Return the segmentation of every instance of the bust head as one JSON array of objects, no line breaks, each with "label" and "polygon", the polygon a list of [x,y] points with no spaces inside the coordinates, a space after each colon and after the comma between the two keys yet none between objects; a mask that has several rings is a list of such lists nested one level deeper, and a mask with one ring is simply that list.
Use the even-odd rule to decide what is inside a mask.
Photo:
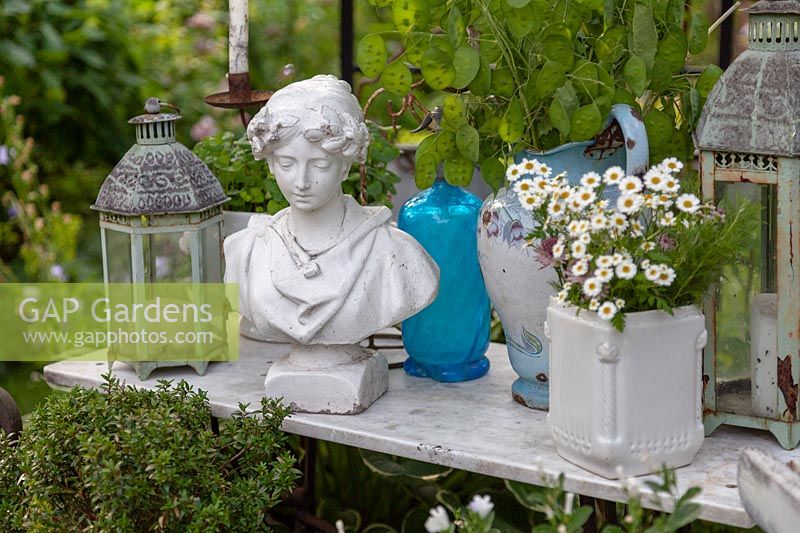
[{"label": "bust head", "polygon": [[247,132],[256,159],[266,159],[283,193],[293,208],[313,212],[342,196],[341,185],[353,163],[365,161],[370,137],[358,101],[352,94],[349,84],[329,75],[320,75],[309,79],[293,83],[277,91],[250,122]]}]

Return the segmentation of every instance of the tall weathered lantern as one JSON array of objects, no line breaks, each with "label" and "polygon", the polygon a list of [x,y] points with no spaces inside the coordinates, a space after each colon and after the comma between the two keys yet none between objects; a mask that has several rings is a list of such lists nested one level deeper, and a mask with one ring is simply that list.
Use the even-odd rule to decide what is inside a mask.
[{"label": "tall weathered lantern", "polygon": [[[136,130],[136,142],[106,178],[92,208],[99,211],[105,283],[134,283],[141,289],[151,283],[221,283],[223,272],[222,245],[222,204],[228,200],[219,182],[204,163],[188,149],[176,141],[175,123],[182,117],[176,113],[161,113],[161,106],[169,106],[151,97],[144,106],[147,113],[130,119]],[[133,364],[140,378],[145,379],[156,367],[189,365],[202,375],[207,367],[207,361],[164,361],[160,354],[147,354],[147,344],[140,344]],[[109,360],[124,359],[112,344],[109,348]]]},{"label": "tall weathered lantern", "polygon": [[798,410],[798,376],[800,372],[800,134],[800,0],[762,0],[749,9],[748,47],[725,72],[708,97],[696,132],[696,144],[700,151],[703,194],[708,198],[733,202],[744,197],[761,205],[761,224],[750,241],[750,264],[731,267],[706,304],[709,338],[704,357],[704,420],[707,434],[723,423],[772,431],[784,448],[795,448],[800,440],[800,420]]}]

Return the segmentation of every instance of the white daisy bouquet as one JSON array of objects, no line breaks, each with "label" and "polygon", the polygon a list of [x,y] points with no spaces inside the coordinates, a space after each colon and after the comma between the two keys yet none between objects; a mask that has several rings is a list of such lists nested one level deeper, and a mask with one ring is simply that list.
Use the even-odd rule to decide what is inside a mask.
[{"label": "white daisy bouquet", "polygon": [[594,172],[585,173],[578,184],[570,184],[565,174],[551,177],[551,168],[535,160],[525,160],[508,168],[507,176],[522,206],[531,211],[539,227],[528,237],[529,245],[535,246],[543,268],[553,266],[557,274],[557,299],[598,314],[620,331],[624,330],[625,313],[659,309],[671,314],[674,308],[686,305],[699,304],[708,287],[719,279],[724,265],[739,260],[757,228],[757,206],[742,204],[733,212],[726,213],[725,207],[702,202],[695,194],[683,191],[679,176],[684,164],[670,157],[641,176],[628,175],[618,166],[607,169],[602,176]]}]

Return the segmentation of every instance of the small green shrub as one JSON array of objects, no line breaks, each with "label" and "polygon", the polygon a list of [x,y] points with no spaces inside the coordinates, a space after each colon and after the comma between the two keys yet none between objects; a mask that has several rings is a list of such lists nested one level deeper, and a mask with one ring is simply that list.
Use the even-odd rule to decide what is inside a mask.
[{"label": "small green shrub", "polygon": [[184,380],[174,386],[168,381],[160,381],[155,391],[125,387],[109,375],[102,391],[75,388],[66,394],[53,395],[34,412],[16,448],[0,438],[0,531],[11,532],[25,529],[53,531],[97,530],[102,531],[246,531],[267,530],[266,514],[294,484],[299,472],[294,468],[295,460],[286,447],[287,437],[279,428],[288,411],[276,400],[263,398],[260,409],[248,413],[245,405],[215,433],[210,428],[211,411],[204,391],[194,391]]}]

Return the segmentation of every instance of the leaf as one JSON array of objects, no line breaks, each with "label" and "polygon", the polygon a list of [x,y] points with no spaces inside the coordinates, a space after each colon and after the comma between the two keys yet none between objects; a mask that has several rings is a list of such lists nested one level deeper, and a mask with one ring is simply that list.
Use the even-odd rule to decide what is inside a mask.
[{"label": "leaf", "polygon": [[501,68],[493,71],[491,75],[491,86],[490,90],[495,94],[509,99],[514,93],[514,80],[509,68]]},{"label": "leaf", "polygon": [[513,97],[509,103],[507,110],[501,119],[498,128],[498,132],[501,139],[508,143],[513,143],[519,140],[522,136],[524,130],[522,109],[519,101],[517,97]]},{"label": "leaf", "polygon": [[387,7],[393,4],[393,0],[367,0],[367,4],[377,7]]},{"label": "leaf", "polygon": [[676,35],[669,35],[659,43],[655,58],[664,61],[669,65],[672,72],[676,73],[680,72],[684,65],[687,51],[686,37],[681,33]]},{"label": "leaf", "polygon": [[406,95],[411,91],[412,79],[411,73],[407,66],[402,62],[398,60],[388,65],[382,73],[380,78],[382,86],[389,91],[401,95]]},{"label": "leaf", "polygon": [[651,74],[651,80],[649,86],[650,90],[656,93],[661,93],[666,91],[670,88],[672,81],[672,72],[668,64],[660,59],[655,58]]},{"label": "leaf", "polygon": [[536,26],[537,21],[536,16],[536,10],[529,8],[531,7],[517,8],[507,7],[504,11],[506,19],[505,21],[513,38],[518,40],[523,38],[532,32]]},{"label": "leaf", "polygon": [[674,127],[673,120],[666,114],[662,111],[657,109],[652,109],[644,118],[644,122],[648,138],[648,143],[651,147],[651,151],[670,140]]},{"label": "leaf", "polygon": [[444,176],[446,181],[452,185],[466,187],[471,181],[474,170],[474,164],[469,160],[460,155],[456,155],[447,158],[444,162]]},{"label": "leaf", "polygon": [[441,131],[435,138],[435,149],[440,160],[453,155],[457,154],[457,148],[456,144],[455,133],[451,131]]},{"label": "leaf", "polygon": [[723,74],[723,70],[718,66],[710,63],[703,71],[698,78],[695,87],[702,98],[707,98],[719,78]]},{"label": "leaf", "polygon": [[387,57],[387,53],[385,43],[382,37],[376,34],[371,34],[363,37],[358,46],[356,54],[356,60],[361,70],[366,76],[375,77],[379,75],[384,68]]},{"label": "leaf", "polygon": [[417,507],[407,512],[403,519],[401,527],[401,533],[417,533],[425,530],[424,525],[429,516],[429,512],[425,509]]},{"label": "leaf", "polygon": [[598,106],[593,103],[579,108],[571,118],[571,125],[569,137],[571,141],[582,141],[590,139],[598,133],[602,125],[602,118]]},{"label": "leaf", "polygon": [[453,63],[453,57],[440,47],[432,46],[425,52],[421,60],[421,68],[422,74],[427,84],[433,89],[438,90],[442,90],[450,86],[456,77],[456,73]]},{"label": "leaf", "polygon": [[25,47],[9,40],[0,41],[0,54],[6,57],[9,62],[13,65],[28,68],[34,68],[36,64],[36,60],[33,54]]},{"label": "leaf", "polygon": [[392,9],[393,21],[396,28],[399,32],[422,31],[426,30],[429,22],[429,9],[425,0],[395,0]]},{"label": "leaf", "polygon": [[444,99],[443,106],[443,119],[442,124],[445,129],[456,130],[467,122],[466,111],[461,95],[450,95]]},{"label": "leaf", "polygon": [[506,0],[508,5],[514,8],[521,8],[527,6],[530,2],[532,0]]},{"label": "leaf", "polygon": [[418,146],[415,156],[415,180],[416,186],[420,189],[425,189],[433,185],[435,181],[437,168],[441,159],[436,152],[436,139],[437,135],[432,135],[425,138]]},{"label": "leaf", "polygon": [[599,91],[598,76],[598,70],[596,64],[586,61],[580,61],[571,74],[576,90],[588,100],[592,100],[597,96]]},{"label": "leaf", "polygon": [[688,46],[689,53],[696,54],[703,52],[707,45],[709,24],[708,20],[705,14],[701,13],[694,13],[691,19],[689,31]]},{"label": "leaf", "polygon": [[461,12],[457,6],[453,6],[449,11],[447,22],[447,36],[454,48],[458,48],[459,45],[463,44],[466,38],[466,29],[464,19]]},{"label": "leaf", "polygon": [[578,109],[580,105],[579,98],[573,87],[572,82],[568,82],[563,86],[556,90],[554,99],[548,110],[548,115],[553,125],[564,136],[568,135],[571,128],[571,117]]},{"label": "leaf", "polygon": [[472,93],[478,96],[483,96],[488,95],[491,89],[491,84],[492,80],[490,63],[484,58],[480,58],[480,63],[479,68],[474,78],[468,86]]},{"label": "leaf", "polygon": [[631,24],[631,30],[628,36],[629,46],[631,53],[640,57],[644,60],[649,70],[652,66],[658,44],[658,36],[651,8],[646,4],[641,2],[637,2],[634,7],[633,18]]},{"label": "leaf", "polygon": [[623,67],[623,74],[625,79],[633,94],[638,97],[643,94],[647,86],[647,68],[643,59],[635,55],[631,55]]},{"label": "leaf", "polygon": [[548,59],[560,64],[564,71],[570,70],[574,64],[574,49],[571,41],[562,35],[554,35],[544,40],[543,45],[543,55]]},{"label": "leaf", "polygon": [[464,124],[456,131],[456,145],[460,154],[467,159],[475,163],[477,163],[479,159],[479,140],[480,140],[478,132],[474,127],[468,124]]},{"label": "leaf", "polygon": [[520,482],[508,480],[503,480],[507,488],[518,502],[521,505],[527,509],[534,510],[539,510],[543,505],[547,505],[547,491],[548,489],[527,484]]},{"label": "leaf", "polygon": [[556,89],[564,84],[566,80],[566,76],[562,66],[558,63],[549,59],[543,66],[539,73],[536,83],[536,94],[537,98],[542,99],[553,93]]},{"label": "leaf", "polygon": [[428,41],[419,35],[410,34],[405,36],[404,40],[405,56],[408,62],[414,65],[420,65],[423,55],[428,48]]},{"label": "leaf", "polygon": [[480,169],[482,178],[487,185],[495,192],[503,185],[505,178],[505,168],[504,166],[497,157],[491,157],[481,162]]},{"label": "leaf", "polygon": [[610,64],[615,63],[623,53],[625,48],[624,43],[627,32],[625,26],[615,26],[605,31],[601,37],[595,42],[595,53],[600,61]]},{"label": "leaf", "polygon": [[464,88],[474,80],[479,71],[481,60],[478,51],[467,44],[463,44],[456,49],[454,55],[453,64],[456,74],[455,78],[452,83],[453,87],[459,89]]},{"label": "leaf", "polygon": [[436,494],[436,501],[444,505],[449,511],[454,513],[456,510],[462,507],[459,497],[455,492],[444,490],[439,490]]}]

